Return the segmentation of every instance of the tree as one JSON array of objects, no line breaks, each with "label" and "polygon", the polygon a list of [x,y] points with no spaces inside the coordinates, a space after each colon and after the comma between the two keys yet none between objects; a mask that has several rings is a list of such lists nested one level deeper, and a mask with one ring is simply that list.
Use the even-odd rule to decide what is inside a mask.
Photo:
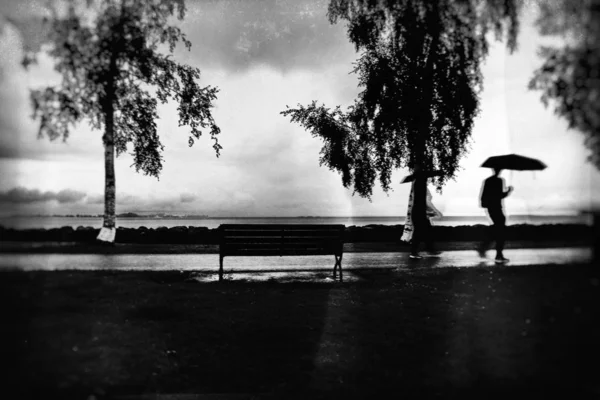
[{"label": "tree", "polygon": [[542,36],[561,37],[565,40],[562,45],[549,45],[540,47],[540,54],[544,60],[542,66],[536,70],[529,84],[529,89],[541,91],[541,99],[546,107],[553,102],[555,113],[568,121],[569,127],[581,131],[586,137],[585,144],[591,151],[589,160],[600,170],[600,17],[600,0],[584,0],[576,2],[565,0],[544,0],[538,2],[540,12],[536,24]]},{"label": "tree", "polygon": [[[59,138],[66,140],[75,125],[85,119],[94,129],[103,130],[105,166],[105,207],[103,227],[97,240],[113,242],[115,234],[115,183],[114,156],[124,154],[131,144],[135,170],[158,178],[162,168],[162,146],[156,127],[158,101],[165,104],[170,98],[178,102],[179,124],[189,126],[191,130],[188,142],[191,147],[206,128],[214,142],[213,147],[218,157],[221,149],[217,136],[220,131],[210,112],[219,89],[208,86],[200,87],[197,82],[200,76],[199,69],[175,62],[171,57],[177,43],[181,40],[189,51],[191,44],[179,28],[168,25],[169,18],[175,15],[180,20],[184,18],[186,10],[184,0],[120,0],[88,1],[85,5],[76,0],[62,1],[63,9],[53,8],[48,30],[49,55],[55,59],[55,69],[62,78],[60,85],[32,91],[33,117],[40,120],[39,136],[53,140]],[[161,53],[162,49],[169,50],[167,55]]]},{"label": "tree", "polygon": [[[390,189],[392,170],[402,168],[443,171],[435,180],[438,189],[457,172],[460,159],[466,153],[475,117],[479,109],[479,93],[482,88],[480,65],[488,52],[489,33],[494,33],[499,40],[507,32],[509,50],[515,50],[520,3],[516,0],[385,0],[331,0],[328,11],[331,24],[344,19],[347,23],[348,35],[360,55],[353,72],[358,74],[360,86],[363,90],[353,104],[344,112],[340,106],[330,109],[314,101],[309,105],[281,112],[323,140],[320,163],[341,173],[343,185],[361,196],[370,198],[377,176],[385,193]],[[424,195],[414,201],[425,205]]]}]

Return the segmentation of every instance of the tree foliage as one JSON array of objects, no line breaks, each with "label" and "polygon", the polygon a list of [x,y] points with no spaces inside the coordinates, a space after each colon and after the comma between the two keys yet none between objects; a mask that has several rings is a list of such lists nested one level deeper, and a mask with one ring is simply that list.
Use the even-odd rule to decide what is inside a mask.
[{"label": "tree foliage", "polygon": [[569,127],[581,131],[586,137],[585,144],[591,151],[589,159],[600,170],[600,0],[584,0],[576,2],[565,0],[543,0],[538,3],[540,12],[536,23],[541,34],[546,36],[561,37],[565,40],[563,45],[549,45],[540,47],[540,54],[544,60],[542,66],[536,70],[529,84],[530,89],[541,91],[541,101],[547,106],[552,103],[555,113],[568,121]]},{"label": "tree foliage", "polygon": [[[218,89],[210,86],[199,87],[200,72],[198,68],[178,63],[171,58],[176,45],[180,40],[189,50],[191,43],[178,27],[168,25],[171,17],[184,18],[186,10],[183,0],[122,0],[86,1],[67,0],[52,10],[52,18],[48,19],[48,53],[55,61],[55,69],[61,76],[61,84],[32,91],[33,117],[40,120],[39,136],[66,139],[75,125],[85,119],[93,128],[103,130],[108,123],[114,126],[114,145],[118,155],[126,152],[130,144],[136,170],[158,178],[162,167],[162,146],[156,124],[158,103],[165,103],[171,98],[178,103],[179,124],[190,127],[189,146],[207,130],[214,142],[213,147],[218,157],[221,148],[217,136],[220,131],[213,118],[211,111]],[[106,119],[110,112],[113,116],[110,121]]]},{"label": "tree foliage", "polygon": [[440,170],[444,173],[434,179],[439,188],[456,173],[461,158],[467,150],[475,116],[479,109],[479,93],[482,88],[481,62],[488,53],[490,33],[501,39],[506,32],[511,52],[516,46],[519,5],[518,0],[379,0],[331,0],[328,11],[331,23],[341,20],[347,22],[348,36],[360,54],[353,70],[358,76],[362,91],[352,106],[343,111],[339,106],[332,109],[313,101],[311,105],[285,109],[282,113],[301,125],[324,142],[320,163],[341,173],[344,186],[353,188],[355,193],[370,198],[377,178],[385,192],[390,189],[392,171],[397,168],[414,169],[418,164],[425,170]]}]

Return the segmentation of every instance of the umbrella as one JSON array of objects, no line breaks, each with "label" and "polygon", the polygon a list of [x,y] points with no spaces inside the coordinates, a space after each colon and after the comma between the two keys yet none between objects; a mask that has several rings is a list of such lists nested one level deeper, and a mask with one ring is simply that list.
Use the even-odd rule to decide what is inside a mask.
[{"label": "umbrella", "polygon": [[542,170],[546,168],[545,164],[539,160],[515,154],[510,154],[508,155],[503,155],[490,157],[480,166],[486,168],[502,169],[523,171],[526,170]]},{"label": "umbrella", "polygon": [[[435,171],[426,172],[426,176],[429,177],[439,176],[442,175],[443,171],[439,170],[435,170]],[[402,183],[406,183],[414,181],[414,174],[411,174],[406,176],[399,182]]]}]

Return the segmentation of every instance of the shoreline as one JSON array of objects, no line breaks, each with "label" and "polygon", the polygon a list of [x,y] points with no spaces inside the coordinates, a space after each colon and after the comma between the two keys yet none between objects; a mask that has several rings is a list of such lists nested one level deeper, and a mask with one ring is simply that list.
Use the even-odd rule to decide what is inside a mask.
[{"label": "shoreline", "polygon": [[[134,228],[117,227],[115,245],[187,245],[191,246],[208,245],[218,245],[220,238],[219,228],[213,228],[189,226],[178,226],[170,228],[165,227],[149,228],[144,227]],[[595,226],[580,224],[549,224],[539,225],[520,224],[516,225],[508,225],[506,229],[506,241],[508,246],[511,242],[524,243],[537,247],[545,243],[554,248],[557,242],[570,247],[574,243],[587,245],[593,243],[595,234]],[[96,238],[100,229],[88,226],[54,228],[48,229],[20,229],[6,228],[0,225],[0,251],[5,252],[6,243],[25,243],[23,246],[10,245],[14,247],[27,247],[26,243],[67,243],[90,246],[97,249]],[[389,244],[397,247],[408,246],[399,242],[405,225],[367,225],[365,226],[346,226],[344,236],[344,244],[374,243]],[[476,225],[446,226],[434,225],[432,231],[434,241],[440,244],[470,242],[478,242],[491,233],[491,226],[478,224]]]}]

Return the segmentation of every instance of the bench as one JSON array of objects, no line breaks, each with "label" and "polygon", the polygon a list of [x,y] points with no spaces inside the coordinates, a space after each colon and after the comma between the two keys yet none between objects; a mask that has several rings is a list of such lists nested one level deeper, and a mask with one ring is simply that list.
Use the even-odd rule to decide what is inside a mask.
[{"label": "bench", "polygon": [[227,256],[289,256],[312,255],[334,255],[335,261],[333,272],[334,280],[336,276],[336,272],[339,267],[340,280],[343,280],[342,269],[341,265],[343,252],[343,238],[345,225],[305,224],[224,224],[219,227],[220,234],[219,257],[220,262],[219,273],[219,282],[223,277],[223,259]]}]

